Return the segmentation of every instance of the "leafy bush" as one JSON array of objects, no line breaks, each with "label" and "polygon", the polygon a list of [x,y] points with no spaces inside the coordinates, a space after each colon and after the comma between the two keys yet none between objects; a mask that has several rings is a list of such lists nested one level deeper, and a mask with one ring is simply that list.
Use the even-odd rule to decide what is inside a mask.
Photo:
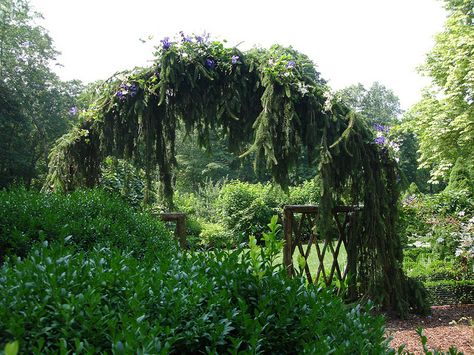
[{"label": "leafy bush", "polygon": [[469,165],[467,161],[463,158],[459,157],[451,171],[448,185],[445,191],[450,192],[461,192],[468,196],[472,196],[474,193],[474,177]]},{"label": "leafy bush", "polygon": [[141,205],[144,199],[145,179],[145,173],[125,160],[107,157],[102,165],[101,170],[100,185],[106,190],[120,195],[132,206],[137,207]]},{"label": "leafy bush", "polygon": [[420,255],[416,260],[405,260],[404,267],[407,275],[421,281],[444,280],[452,280],[461,279],[465,276],[453,261],[445,261]]},{"label": "leafy bush", "polygon": [[175,244],[172,240],[169,233],[161,222],[146,214],[136,212],[119,198],[100,190],[77,191],[67,195],[57,194],[47,194],[21,189],[6,191],[0,191],[0,262],[8,255],[26,256],[34,243],[44,240],[49,241],[62,240],[67,237],[80,249],[88,249],[97,244],[111,245],[132,251],[137,255],[141,255],[148,250],[166,249],[175,248]]},{"label": "leafy bush", "polygon": [[428,292],[424,286],[421,282],[415,279],[408,277],[406,282],[407,288],[406,290],[407,294],[408,303],[411,307],[410,311],[417,314],[422,315],[427,315],[431,313],[431,304],[428,299]]},{"label": "leafy bush", "polygon": [[284,193],[276,188],[273,188],[270,184],[264,185],[259,183],[253,184],[237,181],[232,181],[223,187],[217,201],[217,205],[225,225],[230,230],[234,233],[241,236],[243,241],[248,241],[249,235],[255,235],[260,236],[265,229],[268,221],[274,214],[279,212],[279,208],[284,200]]},{"label": "leafy bush", "polygon": [[25,260],[12,259],[0,268],[0,348],[18,339],[21,353],[77,352],[154,353],[237,353],[242,351],[248,353],[385,353],[388,349],[381,316],[371,316],[368,308],[358,306],[349,308],[329,290],[322,291],[306,285],[303,279],[288,279],[281,267],[261,269],[253,262],[259,258],[246,251],[179,254],[162,253],[157,259],[149,257],[139,260],[116,248],[95,248],[89,252],[73,252],[68,247],[57,245],[47,248],[37,245]]},{"label": "leafy bush", "polygon": [[248,241],[249,235],[256,235],[260,237],[270,217],[276,213],[280,213],[283,205],[288,204],[318,204],[320,193],[319,181],[315,179],[309,180],[298,186],[291,187],[288,195],[270,184],[249,183],[236,180],[228,183],[224,181],[213,182],[207,179],[196,192],[190,193],[176,192],[175,197],[175,202],[178,210],[187,213],[188,219],[193,221],[192,226],[199,224],[200,228],[188,228],[188,236],[198,245],[212,248],[218,246],[235,245],[243,241]]},{"label": "leafy bush", "polygon": [[232,232],[226,229],[223,225],[216,223],[202,223],[202,230],[200,234],[199,243],[200,246],[212,249],[216,248],[231,247],[236,247],[237,241]]},{"label": "leafy bush", "polygon": [[399,233],[405,245],[405,256],[409,263],[416,261],[420,254],[426,259],[449,261],[455,263],[454,268],[465,273],[472,269],[474,250],[473,246],[474,224],[474,200],[465,196],[462,192],[446,191],[435,195],[425,195],[417,194],[405,196],[400,215]]},{"label": "leafy bush", "polygon": [[308,180],[299,185],[290,188],[290,194],[287,204],[304,205],[314,205],[319,204],[321,195],[321,191],[320,180],[317,178]]}]

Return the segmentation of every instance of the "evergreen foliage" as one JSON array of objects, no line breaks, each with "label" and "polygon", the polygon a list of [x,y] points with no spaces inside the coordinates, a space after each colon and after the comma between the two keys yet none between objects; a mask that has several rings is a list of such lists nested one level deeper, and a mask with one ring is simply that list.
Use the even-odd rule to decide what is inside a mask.
[{"label": "evergreen foliage", "polygon": [[18,102],[8,94],[8,90],[0,81],[0,186],[6,186],[11,183],[17,183],[23,181],[22,177],[28,177],[33,175],[28,159],[28,147],[24,144],[32,128],[26,117],[20,112]]},{"label": "evergreen foliage", "polygon": [[98,182],[101,162],[109,155],[130,160],[144,169],[149,181],[147,189],[157,166],[162,195],[172,208],[173,172],[177,127],[183,127],[187,133],[197,132],[199,145],[209,147],[211,132],[218,129],[227,137],[230,149],[244,156],[254,156],[256,168],[263,162],[276,182],[287,190],[290,181],[289,172],[303,153],[311,163],[318,159],[322,188],[321,208],[323,221],[330,221],[332,208],[343,194],[350,196],[349,204],[364,204],[359,230],[351,237],[350,245],[357,261],[357,270],[353,270],[362,293],[383,302],[385,307],[395,309],[402,315],[408,310],[409,305],[405,295],[406,281],[401,268],[402,252],[399,239],[395,232],[398,193],[396,164],[387,150],[375,143],[373,133],[362,118],[342,103],[330,97],[324,81],[309,58],[293,49],[274,46],[269,49],[254,49],[244,53],[235,48],[227,48],[220,42],[200,36],[188,37],[183,34],[180,40],[163,39],[157,51],[154,65],[119,74],[103,83],[96,101],[84,115],[81,124],[58,141],[50,155],[50,171],[46,186],[66,190],[79,186],[92,186]]},{"label": "evergreen foliage", "polygon": [[48,249],[37,245],[26,259],[13,258],[0,268],[0,350],[8,343],[17,340],[21,353],[190,354],[273,354],[330,354],[391,353],[385,334],[382,317],[371,315],[371,306],[347,306],[330,289],[322,290],[312,285],[305,285],[304,280],[287,278],[282,266],[269,265],[272,255],[267,256],[263,251],[280,249],[256,248],[253,253],[240,249],[230,253],[219,251],[212,253],[170,253],[166,251],[138,260],[119,248],[94,248],[89,252],[77,252],[68,247],[56,243]]},{"label": "evergreen foliage", "polygon": [[474,183],[474,178],[471,171],[469,166],[465,160],[459,157],[456,162],[450,174],[448,186],[447,185],[446,190],[451,191],[463,192],[469,196],[474,196],[474,188],[473,181]]}]

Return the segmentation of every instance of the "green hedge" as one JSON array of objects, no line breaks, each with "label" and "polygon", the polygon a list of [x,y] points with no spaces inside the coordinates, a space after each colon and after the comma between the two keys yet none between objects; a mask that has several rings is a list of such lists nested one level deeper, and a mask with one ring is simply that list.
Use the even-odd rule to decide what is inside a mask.
[{"label": "green hedge", "polygon": [[64,246],[55,245],[49,248],[37,246],[25,260],[10,260],[0,268],[0,350],[8,343],[18,339],[21,353],[89,352],[142,353],[293,353],[338,353],[342,354],[385,353],[388,348],[384,333],[383,319],[358,306],[350,308],[328,290],[320,290],[306,285],[303,279],[288,279],[282,269],[267,268],[262,272],[255,272],[254,261],[248,251],[178,254],[163,253],[159,258],[137,259],[117,249],[97,248],[88,252],[74,252]]},{"label": "green hedge", "polygon": [[137,212],[131,208],[121,199],[100,190],[93,190],[77,191],[67,195],[53,193],[48,194],[22,189],[16,189],[5,191],[0,191],[0,264],[7,255],[26,256],[33,244],[39,241],[52,241],[68,239],[80,249],[86,250],[98,244],[110,245],[129,250],[133,250],[134,254],[140,255],[150,250],[168,249],[176,247],[169,233],[161,222],[147,214]]},{"label": "green hedge", "polygon": [[474,280],[451,281],[447,280],[443,280],[441,281],[428,281],[424,283],[429,295],[430,302],[434,305],[463,304],[474,304]]}]

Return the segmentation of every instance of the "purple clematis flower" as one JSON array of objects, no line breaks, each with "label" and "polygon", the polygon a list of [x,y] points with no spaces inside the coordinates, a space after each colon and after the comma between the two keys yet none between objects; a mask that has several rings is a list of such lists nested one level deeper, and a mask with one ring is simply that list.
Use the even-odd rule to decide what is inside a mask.
[{"label": "purple clematis flower", "polygon": [[233,55],[231,61],[232,59],[232,64],[236,64],[238,61],[240,57],[236,55]]},{"label": "purple clematis flower", "polygon": [[374,142],[379,145],[384,145],[386,140],[384,136],[379,136],[375,138]]},{"label": "purple clematis flower", "polygon": [[130,95],[131,97],[135,97],[137,93],[138,89],[138,86],[134,83],[132,84],[127,88],[130,90]]},{"label": "purple clematis flower", "polygon": [[165,37],[164,39],[160,41],[162,44],[163,51],[164,50],[168,50],[171,46],[174,43],[169,40],[169,37]]},{"label": "purple clematis flower", "polygon": [[286,67],[287,69],[291,69],[295,68],[296,63],[294,62],[296,61],[291,60],[287,63]]},{"label": "purple clematis flower", "polygon": [[390,130],[390,127],[386,126],[385,126],[377,123],[373,125],[374,129],[378,132],[382,132],[388,134]]},{"label": "purple clematis flower", "polygon": [[180,33],[181,39],[183,43],[190,42],[192,42],[192,38],[190,36],[186,35],[185,35],[183,31],[178,32]]},{"label": "purple clematis flower", "polygon": [[195,37],[196,41],[200,44],[208,43],[210,35],[210,34],[205,32],[201,35],[196,35]]},{"label": "purple clematis flower", "polygon": [[209,69],[213,70],[215,68],[216,64],[214,60],[208,58],[206,61],[206,67]]}]

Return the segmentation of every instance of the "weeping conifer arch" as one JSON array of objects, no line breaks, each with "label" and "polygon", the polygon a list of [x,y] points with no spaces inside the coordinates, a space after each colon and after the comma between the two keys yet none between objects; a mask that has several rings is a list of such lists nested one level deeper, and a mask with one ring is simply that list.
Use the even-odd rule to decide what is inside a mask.
[{"label": "weeping conifer arch", "polygon": [[404,314],[410,305],[408,297],[409,285],[401,269],[402,255],[400,241],[395,232],[398,194],[396,164],[387,151],[375,144],[373,134],[362,119],[340,102],[330,98],[324,81],[309,58],[293,49],[274,46],[268,50],[254,49],[244,53],[235,48],[228,48],[218,41],[209,42],[200,37],[183,37],[174,43],[165,38],[156,53],[156,59],[153,65],[113,77],[103,84],[97,100],[83,116],[82,123],[60,139],[51,153],[47,186],[67,190],[80,186],[92,186],[98,183],[101,161],[108,156],[128,159],[144,169],[148,177],[157,167],[163,195],[172,203],[172,173],[175,162],[175,139],[178,126],[184,127],[187,133],[197,132],[199,144],[209,147],[209,132],[218,129],[227,137],[230,149],[242,155],[253,154],[256,162],[263,161],[277,183],[287,189],[289,182],[289,171],[303,152],[311,159],[318,157],[322,187],[321,218],[330,218],[331,209],[343,194],[350,196],[350,204],[364,204],[359,231],[353,244],[357,258],[357,278],[362,290],[382,301],[385,307]]}]

